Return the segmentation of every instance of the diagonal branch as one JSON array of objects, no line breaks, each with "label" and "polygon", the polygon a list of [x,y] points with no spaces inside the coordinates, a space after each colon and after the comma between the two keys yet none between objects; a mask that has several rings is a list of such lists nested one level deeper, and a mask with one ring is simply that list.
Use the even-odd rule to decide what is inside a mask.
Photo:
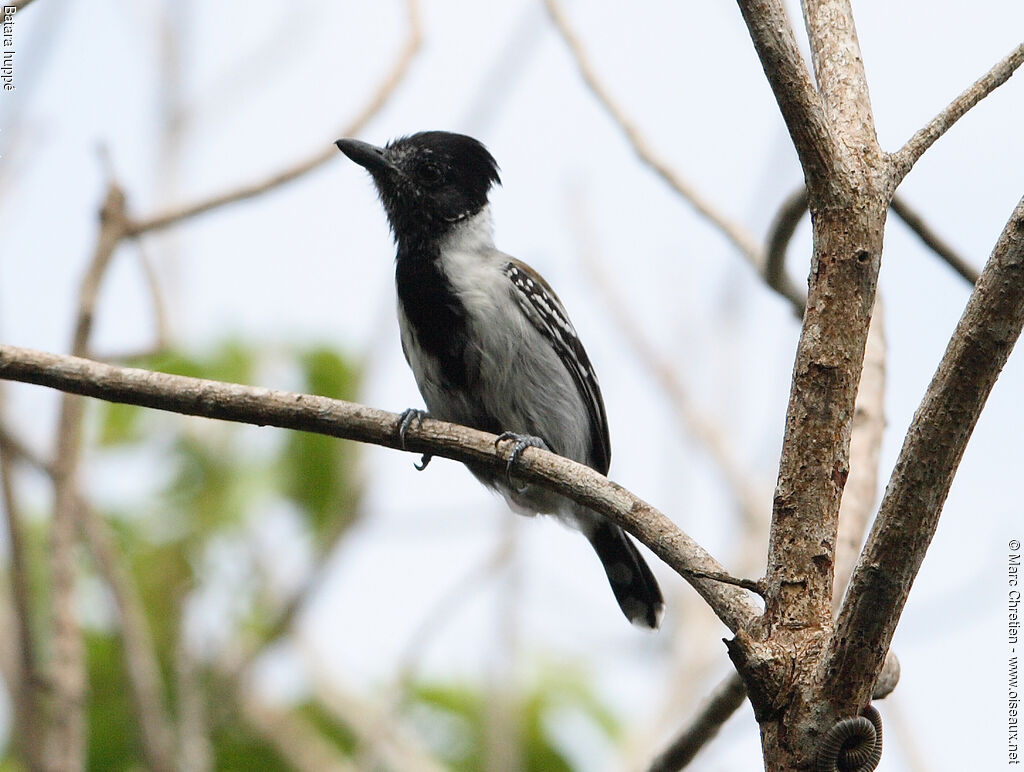
[{"label": "diagonal branch", "polygon": [[224,206],[258,196],[305,175],[337,156],[337,151],[333,144],[335,136],[353,136],[359,133],[371,119],[377,115],[404,79],[415,56],[421,47],[422,33],[418,0],[406,0],[408,25],[407,38],[395,62],[360,113],[340,130],[340,134],[332,135],[331,140],[325,142],[322,149],[282,170],[254,182],[236,186],[220,194],[147,218],[131,222],[127,235],[133,237],[156,231]]},{"label": "diagonal branch", "polygon": [[164,699],[164,689],[159,662],[142,601],[135,582],[121,558],[109,528],[100,515],[80,499],[79,503],[82,529],[96,563],[112,594],[120,620],[120,635],[123,645],[127,682],[136,713],[141,747],[149,768],[155,772],[176,772],[178,767],[174,751],[174,734]]},{"label": "diagonal branch", "polygon": [[741,225],[725,215],[709,202],[663,158],[654,151],[636,124],[632,122],[602,82],[595,71],[558,0],[545,0],[545,5],[551,18],[571,53],[585,83],[610,116],[619,126],[641,160],[660,176],[662,180],[693,206],[696,211],[714,225],[759,272],[763,261],[760,248],[753,238]]},{"label": "diagonal branch", "polygon": [[902,148],[890,155],[893,188],[897,187],[928,148],[972,108],[990,93],[1008,80],[1024,61],[1024,43],[1022,43],[988,72],[963,92],[925,126],[913,135]]},{"label": "diagonal branch", "polygon": [[924,218],[899,195],[895,195],[890,205],[891,209],[922,241],[927,246],[941,258],[957,273],[971,284],[976,284],[980,273],[965,260],[925,222]]},{"label": "diagonal branch", "polygon": [[[307,395],[113,366],[75,357],[63,356],[0,344],[0,378],[33,383],[81,395],[208,418],[307,431],[395,448],[402,446],[397,434],[401,416],[353,403]],[[516,476],[560,493],[604,515],[637,537],[678,573],[695,572],[710,575],[725,574],[723,567],[664,515],[622,487],[586,466],[538,449],[528,449],[522,454]],[[496,449],[494,435],[439,421],[428,419],[408,427],[405,449],[501,469],[507,461],[506,448]],[[693,577],[688,580],[732,631],[740,630],[761,612],[744,590],[708,579]]]},{"label": "diagonal branch", "polygon": [[573,212],[581,256],[603,298],[612,319],[628,343],[631,350],[670,401],[683,430],[695,439],[718,469],[746,524],[756,530],[763,526],[763,497],[751,480],[751,476],[736,459],[735,455],[727,440],[727,432],[694,402],[674,366],[642,331],[626,300],[604,268],[581,207],[574,207]]},{"label": "diagonal branch", "polygon": [[781,0],[737,0],[740,10],[797,152],[813,201],[826,187],[835,190],[837,172],[844,178],[842,161],[826,118],[821,98],[815,90],[805,63],[800,53],[793,30]]},{"label": "diagonal branch", "polygon": [[702,748],[716,736],[721,727],[746,700],[746,688],[740,675],[734,671],[721,682],[709,696],[692,721],[673,740],[668,747],[651,762],[647,772],[675,772],[687,766]]},{"label": "diagonal branch", "polygon": [[865,704],[870,692],[870,680],[863,679],[863,673],[878,673],[915,577],[934,534],[943,505],[962,455],[989,393],[1024,326],[1024,198],[1005,227],[978,282],[908,432],[873,527],[856,569],[819,675],[838,709],[848,711]]},{"label": "diagonal branch", "polygon": [[37,650],[32,632],[32,619],[30,569],[25,552],[24,522],[18,500],[13,487],[13,457],[18,454],[4,441],[0,439],[0,486],[7,532],[10,565],[14,636],[17,650],[15,677],[8,685],[12,699],[17,742],[30,770],[41,769],[40,757],[43,746],[39,719],[41,703],[39,685],[40,674]]}]

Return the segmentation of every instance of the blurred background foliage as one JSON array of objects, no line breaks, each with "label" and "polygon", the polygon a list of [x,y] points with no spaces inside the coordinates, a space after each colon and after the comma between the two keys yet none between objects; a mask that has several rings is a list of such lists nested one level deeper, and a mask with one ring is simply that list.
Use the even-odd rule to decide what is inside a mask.
[{"label": "blurred background foliage", "polygon": [[[289,624],[313,590],[321,567],[360,519],[359,445],[322,436],[182,417],[127,405],[96,402],[90,405],[91,468],[100,469],[128,454],[144,457],[160,473],[114,487],[97,513],[108,524],[138,592],[162,678],[162,697],[178,733],[192,732],[204,766],[219,770],[289,770],[298,765],[277,730],[293,719],[320,738],[339,759],[352,759],[358,769],[400,769],[373,748],[374,738],[364,736],[314,695],[258,696],[244,683],[263,655],[288,634]],[[474,770],[489,768],[496,715],[506,731],[516,732],[517,769],[561,772],[577,768],[558,737],[557,719],[571,713],[609,741],[621,734],[614,714],[595,697],[584,673],[548,667],[515,694],[495,691],[494,684],[406,680],[399,694],[382,694],[393,720],[437,769]],[[136,719],[116,603],[91,557],[83,551],[80,565],[88,612],[85,641],[88,670],[88,768],[92,770],[148,769]],[[240,340],[227,340],[202,354],[171,351],[131,359],[132,366],[195,377],[242,383],[257,383],[270,373],[296,390],[346,400],[357,400],[363,371],[358,361],[326,346],[253,347]],[[308,547],[300,568],[285,579],[274,567],[279,544],[255,538],[267,516],[289,519],[293,540]],[[25,543],[36,571],[32,606],[43,608],[47,528],[44,517],[30,517]],[[17,753],[17,737],[9,737],[0,766],[3,772],[26,769]]]}]

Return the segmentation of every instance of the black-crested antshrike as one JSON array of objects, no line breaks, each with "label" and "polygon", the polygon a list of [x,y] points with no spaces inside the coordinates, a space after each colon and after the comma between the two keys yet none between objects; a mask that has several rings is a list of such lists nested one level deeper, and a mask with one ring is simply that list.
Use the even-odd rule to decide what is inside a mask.
[{"label": "black-crested antshrike", "polygon": [[[397,243],[396,278],[401,345],[431,416],[497,434],[515,443],[507,473],[470,465],[470,471],[486,485],[500,492],[514,510],[527,514],[553,514],[585,534],[599,557],[621,610],[632,623],[657,628],[664,605],[659,587],[633,542],[621,529],[598,514],[541,487],[514,483],[511,472],[519,454],[530,445],[545,448],[607,474],[610,461],[610,445],[605,408],[593,367],[561,302],[546,281],[526,264],[498,250],[494,245],[487,194],[500,181],[496,161],[481,143],[469,136],[432,130],[398,139],[381,148],[353,139],[338,139],[339,150],[371,173]],[[407,411],[402,431],[420,413]]]}]

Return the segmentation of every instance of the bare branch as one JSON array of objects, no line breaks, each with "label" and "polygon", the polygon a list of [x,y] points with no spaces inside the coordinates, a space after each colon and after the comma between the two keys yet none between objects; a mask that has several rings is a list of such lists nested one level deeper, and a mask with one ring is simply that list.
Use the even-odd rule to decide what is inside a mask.
[{"label": "bare branch", "polygon": [[835,174],[843,169],[840,157],[825,116],[821,98],[814,88],[781,0],[738,0],[739,7],[794,144],[805,175],[805,180],[813,198],[826,186],[835,187]]},{"label": "bare branch", "polygon": [[[788,246],[803,215],[807,210],[806,188],[802,187],[788,197],[780,207],[770,228],[766,251],[765,276],[767,283],[783,295],[790,299],[798,313],[802,316],[805,300],[803,296],[792,284],[785,272],[785,264]],[[924,218],[897,194],[890,203],[891,210],[932,250],[959,274],[973,285],[977,281],[978,271],[967,262],[925,222]]]},{"label": "bare branch", "polygon": [[177,772],[178,767],[175,756],[173,728],[164,701],[164,689],[158,660],[143,605],[133,578],[123,563],[105,521],[83,501],[79,501],[79,514],[84,534],[101,573],[110,589],[118,610],[128,686],[137,716],[137,723],[143,753],[149,768],[157,772]]},{"label": "bare branch", "polygon": [[50,462],[44,459],[27,445],[5,425],[0,422],[0,450],[4,451],[24,462],[34,469],[48,476],[52,476],[52,466]]},{"label": "bare branch", "polygon": [[803,215],[807,211],[808,201],[806,187],[802,186],[783,201],[770,227],[765,254],[764,277],[769,286],[790,300],[798,317],[802,317],[806,304],[806,297],[804,292],[792,283],[785,271],[785,263],[788,246]]},{"label": "bare branch", "polygon": [[[322,149],[276,173],[255,182],[236,186],[220,194],[144,219],[132,221],[127,235],[134,237],[159,230],[215,209],[260,195],[307,174],[338,155],[333,143],[337,135],[333,135],[329,141],[325,141]],[[409,30],[406,40],[394,64],[380,84],[369,101],[355,118],[340,129],[338,136],[348,136],[358,134],[369,121],[380,111],[405,77],[410,65],[421,45],[422,37],[418,0],[406,0]]]},{"label": "bare branch", "polygon": [[[49,769],[70,772],[81,769],[84,763],[85,744],[84,709],[86,683],[84,655],[75,606],[75,545],[78,522],[78,471],[82,440],[82,400],[66,393],[61,401],[57,432],[57,448],[52,469],[55,492],[54,513],[51,531],[51,590],[53,613],[53,652],[50,670],[53,690],[47,748]],[[72,349],[73,354],[81,356],[87,351],[101,281],[115,251],[124,236],[126,223],[124,194],[111,182],[101,214],[101,227],[94,253],[80,287]]]},{"label": "bare branch", "polygon": [[843,160],[850,165],[862,165],[881,166],[882,153],[877,141],[867,82],[850,0],[801,0],[813,60],[815,76],[827,118],[836,135],[842,138],[836,149],[837,154],[849,153]]},{"label": "bare branch", "polygon": [[968,263],[924,221],[923,217],[915,210],[899,195],[895,195],[890,205],[891,210],[933,251],[946,262],[955,271],[972,285],[976,284],[980,272]]},{"label": "bare branch", "polygon": [[248,690],[241,686],[236,686],[234,695],[241,712],[250,726],[266,739],[291,767],[300,772],[358,772],[358,768],[343,755],[340,749],[334,746],[316,726],[292,712],[271,707]]},{"label": "bare branch", "polygon": [[604,270],[595,247],[587,235],[590,231],[581,223],[582,215],[577,218],[581,255],[617,327],[629,343],[629,347],[672,404],[682,429],[693,437],[719,470],[746,523],[756,529],[763,527],[765,499],[751,483],[749,474],[737,461],[726,439],[727,433],[702,409],[695,404],[674,366],[656,348],[650,339],[644,334],[615,285]]},{"label": "bare branch", "polygon": [[878,674],[914,579],[934,534],[942,508],[960,459],[989,394],[1024,325],[1024,198],[1005,227],[978,282],[908,432],[866,546],[857,564],[819,675],[839,712],[866,703],[872,681],[863,675]]},{"label": "bare branch", "polygon": [[205,699],[198,666],[186,640],[186,628],[179,615],[178,632],[175,643],[175,675],[174,682],[176,695],[178,763],[181,772],[207,772],[212,769],[212,755]]},{"label": "bare branch", "polygon": [[639,158],[655,172],[667,184],[693,206],[695,210],[715,226],[760,273],[763,262],[761,251],[755,240],[740,224],[723,214],[707,200],[664,159],[653,150],[635,123],[631,121],[598,77],[558,0],[545,0],[545,4],[551,18],[571,53],[585,83],[607,112],[624,133]]},{"label": "bare branch", "polygon": [[914,165],[929,147],[973,107],[995,89],[1007,81],[1024,61],[1024,44],[1021,44],[960,95],[925,126],[913,135],[901,149],[890,155],[890,159],[893,189],[898,186]]},{"label": "bare branch", "polygon": [[359,764],[359,769],[392,769],[407,772],[442,772],[447,768],[399,731],[389,706],[378,704],[370,700],[350,694],[325,673],[319,657],[312,653],[312,647],[303,645],[302,650],[304,665],[312,671],[311,686],[315,699],[356,737],[357,746],[354,755]]},{"label": "bare branch", "polygon": [[885,427],[886,344],[883,309],[880,295],[876,294],[875,303],[865,351],[864,362],[854,410],[850,447],[850,470],[840,506],[838,532],[836,541],[833,609],[837,611],[860,551],[861,544],[875,510],[877,495],[880,454]]},{"label": "bare branch", "polygon": [[16,454],[6,441],[0,440],[0,492],[2,496],[9,548],[14,637],[18,656],[14,658],[15,676],[9,685],[13,702],[17,744],[24,755],[29,770],[41,770],[42,733],[39,718],[41,713],[39,660],[32,631],[32,616],[30,584],[30,567],[27,560],[23,535],[23,518],[13,486],[13,458]]},{"label": "bare branch", "polygon": [[[836,588],[845,588],[859,551],[860,543],[871,517],[876,494],[879,455],[884,428],[885,351],[884,323],[880,299],[876,297],[876,305],[868,340],[855,411],[850,449],[851,470],[840,509],[839,532],[836,551]],[[716,688],[698,714],[665,751],[652,764],[650,771],[682,769],[715,734],[720,726],[743,702],[746,692],[738,673],[733,673]],[[835,607],[842,596],[837,594]]]},{"label": "bare branch", "polygon": [[[395,448],[401,445],[397,435],[400,416],[353,403],[314,396],[185,377],[102,364],[85,359],[52,354],[0,344],[0,378],[28,382],[86,396],[210,418],[307,431]],[[645,502],[588,467],[537,449],[528,449],[522,454],[516,476],[560,493],[604,515],[637,537],[674,569],[724,573],[723,567],[665,516]],[[423,453],[504,469],[507,448],[495,449],[495,435],[427,418],[410,426],[405,438],[408,452]],[[760,613],[744,591],[702,578],[690,581],[723,622],[735,632]]]},{"label": "bare branch", "polygon": [[746,697],[746,689],[738,673],[733,672],[722,681],[709,696],[693,719],[662,753],[653,760],[649,768],[649,772],[675,772],[686,767],[706,744],[717,735],[722,726],[743,703]]}]

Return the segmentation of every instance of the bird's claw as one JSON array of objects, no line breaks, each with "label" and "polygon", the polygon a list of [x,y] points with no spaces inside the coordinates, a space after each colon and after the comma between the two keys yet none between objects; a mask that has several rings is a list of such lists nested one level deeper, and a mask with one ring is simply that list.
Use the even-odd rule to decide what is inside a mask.
[{"label": "bird's claw", "polygon": [[503,441],[509,440],[514,442],[506,463],[506,479],[509,487],[519,493],[525,492],[526,486],[519,488],[512,482],[512,474],[514,466],[518,463],[523,452],[526,448],[531,447],[548,450],[548,446],[541,438],[509,431],[505,431],[497,437],[494,443],[496,447]]},{"label": "bird's claw", "polygon": [[[405,436],[407,431],[414,421],[420,422],[429,415],[425,411],[413,408],[408,408],[401,414],[397,432],[401,447],[404,451],[407,449]],[[423,471],[427,466],[432,458],[432,454],[424,453],[419,463],[414,463],[414,467],[419,471]]]},{"label": "bird's claw", "polygon": [[397,431],[397,435],[400,443],[401,449],[407,450],[405,434],[414,421],[420,422],[429,416],[425,411],[413,408],[408,408],[401,413]]}]

